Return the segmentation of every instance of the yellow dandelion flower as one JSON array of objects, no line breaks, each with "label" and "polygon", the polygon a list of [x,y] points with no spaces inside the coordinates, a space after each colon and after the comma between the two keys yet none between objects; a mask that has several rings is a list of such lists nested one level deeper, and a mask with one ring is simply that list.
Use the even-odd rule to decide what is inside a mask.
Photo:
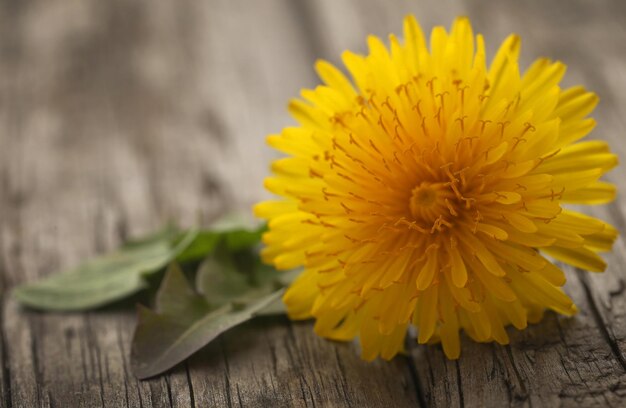
[{"label": "yellow dandelion flower", "polygon": [[540,58],[521,74],[518,65],[520,38],[513,34],[505,40],[488,68],[483,37],[474,34],[467,18],[456,19],[449,33],[442,26],[432,29],[429,48],[415,17],[405,18],[403,42],[391,34],[389,49],[376,37],[368,37],[369,55],[363,56],[347,51],[341,56],[353,80],[325,61],[315,64],[324,85],[301,93],[302,99],[290,102],[289,110],[300,124],[268,137],[269,145],[289,156],[272,162],[273,176],[266,179],[265,187],[281,199],[256,204],[255,214],[268,220],[269,230],[264,236],[263,259],[280,269],[305,268],[283,297],[292,319],[316,318],[315,333],[330,339],[349,340],[359,336],[363,359],[390,358],[402,350],[408,325],[417,326],[419,343],[441,342],[448,358],[460,356],[459,330],[463,329],[474,341],[508,343],[507,324],[522,329],[541,318],[545,308],[570,316],[577,311],[571,300],[561,289],[566,276],[549,258],[591,271],[603,271],[606,265],[597,253],[610,250],[618,232],[615,228],[595,218],[562,207],[564,203],[599,204],[613,200],[615,187],[598,179],[618,162],[604,141],[580,142],[596,125],[588,116],[598,102],[597,96],[579,86],[563,90],[558,86],[566,67],[563,63]]}]

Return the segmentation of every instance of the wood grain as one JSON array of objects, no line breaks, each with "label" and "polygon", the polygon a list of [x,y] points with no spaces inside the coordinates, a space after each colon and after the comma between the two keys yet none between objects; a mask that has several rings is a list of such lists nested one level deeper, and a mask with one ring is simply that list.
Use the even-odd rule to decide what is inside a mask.
[{"label": "wood grain", "polygon": [[[550,315],[524,332],[509,331],[511,345],[504,347],[463,341],[463,357],[457,361],[446,361],[439,346],[422,347],[407,339],[408,355],[387,362],[362,363],[356,345],[328,342],[313,335],[310,323],[292,323],[284,318],[261,318],[230,331],[166,375],[148,381],[138,382],[129,371],[129,345],[135,320],[132,304],[149,300],[148,294],[91,313],[43,314],[21,309],[9,295],[11,287],[77,264],[81,260],[114,248],[129,237],[152,231],[170,219],[182,225],[205,224],[228,210],[248,211],[251,204],[266,196],[261,183],[274,152],[265,147],[264,136],[294,122],[286,114],[285,103],[303,87],[316,85],[312,63],[319,57],[338,63],[342,49],[365,50],[365,35],[400,32],[402,15],[413,11],[427,30],[435,24],[449,24],[455,15],[467,14],[486,39],[490,53],[510,31],[522,35],[524,64],[543,54],[569,64],[566,84],[584,83],[603,98],[596,114],[599,125],[593,136],[609,140],[614,151],[625,158],[626,145],[620,142],[626,130],[626,41],[626,8],[621,1],[483,1],[269,0],[254,2],[228,0],[192,1],[4,0],[0,2],[0,284],[3,293],[0,320],[0,407],[354,406],[358,407],[621,406],[626,404],[626,248],[621,238],[609,258],[608,272],[595,275],[569,270],[567,290],[582,310],[573,320]],[[611,206],[589,210],[625,231],[626,200],[621,198]],[[622,169],[610,173],[608,178],[626,190]]]}]

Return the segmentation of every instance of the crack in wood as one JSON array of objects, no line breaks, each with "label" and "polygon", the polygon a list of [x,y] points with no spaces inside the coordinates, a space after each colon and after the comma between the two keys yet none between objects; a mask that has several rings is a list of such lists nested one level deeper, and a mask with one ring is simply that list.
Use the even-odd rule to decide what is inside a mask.
[{"label": "crack in wood", "polygon": [[186,361],[184,364],[186,376],[186,381],[187,381],[190,398],[190,407],[195,408],[196,406],[195,401],[195,397],[192,379],[191,380],[191,375],[189,371],[189,363]]},{"label": "crack in wood", "polygon": [[104,382],[102,366],[102,357],[96,335],[93,330],[91,320],[91,314],[89,313],[84,317],[85,325],[85,337],[90,356],[91,364],[95,369],[94,374],[97,379],[99,390],[99,396],[101,404],[104,408],[106,396],[105,398]]},{"label": "crack in wood", "polygon": [[350,395],[347,390],[346,384],[346,380],[347,376],[344,365],[339,354],[338,348],[334,348],[334,352],[336,361],[337,361],[337,365],[341,374],[341,378],[339,382],[341,387],[341,391],[345,399],[346,404],[349,408],[353,406]]},{"label": "crack in wood", "polygon": [[227,398],[227,404],[229,408],[232,408],[232,397],[231,393],[230,374],[228,359],[226,347],[224,345],[223,336],[218,337],[222,356],[225,367],[224,373],[226,400]]},{"label": "crack in wood", "polygon": [[465,403],[464,392],[462,382],[462,376],[458,360],[455,360],[454,362],[456,369],[457,391],[458,389],[459,397],[460,407],[463,408],[465,407]]},{"label": "crack in wood", "polygon": [[169,373],[164,375],[163,376],[162,378],[165,383],[165,387],[166,389],[169,406],[173,408],[174,407],[173,400],[173,395],[170,380],[170,375]]},{"label": "crack in wood", "polygon": [[416,347],[414,343],[415,343],[415,339],[411,335],[407,335],[405,339],[405,347],[410,354],[406,357],[406,362],[410,376],[414,386],[415,390],[415,395],[419,404],[419,406],[424,408],[428,406],[424,394],[420,377],[415,365],[415,361],[411,356],[410,350]]},{"label": "crack in wood", "polygon": [[514,389],[510,391],[512,391],[515,399],[523,401],[528,399],[528,391],[524,380],[520,374],[511,349],[510,345],[503,346],[506,350],[506,354],[512,367],[518,384],[521,390],[521,395],[520,393],[516,393]]},{"label": "crack in wood", "polygon": [[42,371],[39,355],[38,339],[35,337],[34,333],[38,333],[42,330],[34,330],[34,325],[31,319],[30,324],[30,340],[31,352],[33,368],[33,372],[36,383],[36,394],[37,404],[41,406],[43,403],[43,398],[42,394],[44,391],[42,387],[43,383],[44,384]]},{"label": "crack in wood", "polygon": [[591,309],[592,314],[598,326],[600,332],[607,343],[608,343],[613,354],[621,366],[624,372],[626,372],[626,359],[622,353],[614,335],[610,330],[610,327],[605,323],[599,308],[599,306],[592,292],[586,272],[576,268],[576,273],[579,281],[584,291],[587,300]]}]

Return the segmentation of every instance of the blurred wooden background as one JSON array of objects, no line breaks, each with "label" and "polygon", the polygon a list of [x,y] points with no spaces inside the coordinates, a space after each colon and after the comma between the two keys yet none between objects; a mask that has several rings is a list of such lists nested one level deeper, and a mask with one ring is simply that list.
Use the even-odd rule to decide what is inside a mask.
[{"label": "blurred wooden background", "polygon": [[[543,54],[568,63],[567,85],[581,83],[598,92],[602,100],[595,116],[600,124],[592,136],[611,140],[613,150],[624,158],[626,118],[626,3],[618,0],[505,1],[303,0],[142,0],[0,0],[0,275],[3,294],[0,339],[0,405],[6,407],[209,407],[330,406],[379,407],[626,406],[626,309],[624,240],[618,240],[606,274],[594,275],[568,271],[567,290],[580,306],[580,315],[568,320],[549,313],[544,321],[521,333],[512,330],[510,347],[464,341],[461,360],[446,361],[439,346],[427,347],[408,342],[409,355],[388,362],[360,362],[354,345],[327,342],[314,336],[310,323],[291,323],[284,318],[260,319],[230,331],[168,374],[149,381],[138,382],[129,371],[128,352],[135,318],[132,301],[91,313],[43,314],[21,309],[8,294],[12,286],[56,272],[119,245],[124,239],[154,230],[170,219],[186,226],[208,222],[231,209],[248,211],[251,204],[265,196],[261,183],[273,154],[264,144],[265,135],[293,122],[286,113],[286,102],[303,87],[317,84],[312,67],[316,57],[338,62],[342,49],[364,51],[366,34],[400,33],[403,14],[413,11],[427,31],[436,23],[449,26],[455,15],[468,15],[492,52],[510,31],[522,34],[524,64]],[[592,211],[625,231],[626,198]],[[608,176],[626,192],[623,167]]]}]

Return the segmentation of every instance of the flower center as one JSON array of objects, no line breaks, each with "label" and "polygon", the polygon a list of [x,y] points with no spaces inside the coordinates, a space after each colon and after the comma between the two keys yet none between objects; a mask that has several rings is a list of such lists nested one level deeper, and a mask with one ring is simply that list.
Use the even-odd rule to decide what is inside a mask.
[{"label": "flower center", "polygon": [[422,182],[412,190],[409,206],[412,217],[417,221],[424,226],[431,226],[439,220],[445,219],[444,217],[450,216],[451,201],[454,197],[453,193],[445,183],[440,183]]}]

